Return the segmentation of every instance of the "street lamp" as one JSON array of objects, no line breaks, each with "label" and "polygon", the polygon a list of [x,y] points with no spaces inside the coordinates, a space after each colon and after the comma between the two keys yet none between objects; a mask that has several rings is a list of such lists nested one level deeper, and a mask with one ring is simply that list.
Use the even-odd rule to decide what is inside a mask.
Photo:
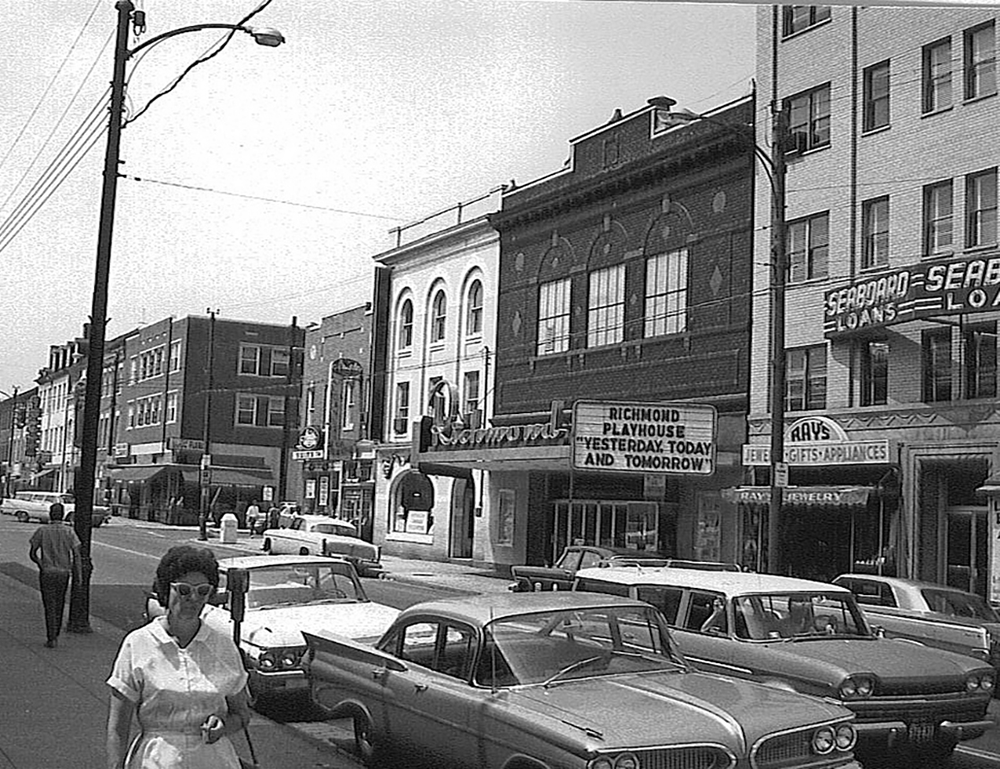
[{"label": "street lamp", "polygon": [[772,191],[771,208],[771,315],[770,450],[770,488],[766,545],[768,571],[776,574],[781,572],[781,554],[779,546],[780,518],[784,485],[787,481],[787,467],[784,461],[784,431],[786,374],[785,327],[785,295],[788,266],[788,257],[786,247],[786,202],[785,115],[779,100],[771,101],[772,138],[770,153],[760,146],[747,131],[747,126],[738,126],[687,110],[672,111],[675,101],[667,97],[656,97],[648,101],[650,105],[667,111],[667,117],[681,124],[702,120],[724,128],[748,141],[766,174]]},{"label": "street lamp", "polygon": [[227,24],[198,24],[172,30],[153,37],[131,50],[127,49],[128,27],[135,8],[131,0],[118,0],[116,7],[118,14],[109,114],[109,127],[104,169],[95,276],[90,323],[90,339],[81,441],[80,468],[75,484],[75,500],[78,513],[74,517],[74,527],[81,542],[82,579],[73,583],[67,627],[68,631],[85,633],[91,631],[89,620],[89,586],[93,566],[91,558],[91,521],[96,465],[106,324],[107,299],[125,89],[125,64],[130,57],[167,39],[184,33],[212,29],[222,29],[245,32],[253,37],[258,44],[274,48],[285,41],[279,31],[268,28],[255,29],[241,25]]}]

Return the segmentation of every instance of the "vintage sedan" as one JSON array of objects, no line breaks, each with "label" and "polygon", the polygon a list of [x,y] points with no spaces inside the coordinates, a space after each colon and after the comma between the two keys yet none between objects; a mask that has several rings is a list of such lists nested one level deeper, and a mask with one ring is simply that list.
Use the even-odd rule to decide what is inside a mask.
[{"label": "vintage sedan", "polygon": [[1000,618],[992,607],[980,596],[948,586],[915,580],[868,574],[843,574],[834,579],[834,583],[852,590],[871,622],[883,628],[887,637],[906,638],[931,646],[969,655],[990,663],[996,668],[1000,667]]},{"label": "vintage sedan", "polygon": [[646,603],[620,598],[558,591],[523,595],[502,594],[427,602],[406,608],[375,646],[347,640],[328,631],[306,632],[313,699],[333,716],[353,718],[357,754],[370,766],[376,753],[393,749],[424,757],[433,765],[503,769],[637,769],[641,767],[790,769],[794,767],[859,769],[852,752],[856,737],[850,712],[831,702],[749,682],[692,671],[676,648],[661,615]]},{"label": "vintage sedan", "polygon": [[[372,602],[368,597],[353,565],[344,560],[317,556],[247,556],[220,560],[220,592],[206,609],[204,619],[232,634],[232,621],[228,610],[227,573],[232,568],[245,568],[250,572],[245,617],[241,627],[241,645],[249,670],[251,695],[258,702],[275,693],[295,693],[308,696],[308,684],[302,659],[306,648],[303,630],[328,629],[349,638],[377,640],[398,615],[398,609]],[[147,597],[146,616],[151,619],[165,611],[151,594]]]},{"label": "vintage sedan", "polygon": [[837,700],[856,713],[860,758],[892,748],[911,752],[913,764],[923,760],[936,767],[952,752],[959,741],[979,737],[994,724],[986,715],[994,685],[994,668],[971,658],[903,641],[883,638],[872,631],[850,590],[826,583],[743,572],[707,572],[672,568],[612,568],[578,571],[576,589],[633,597],[651,603],[663,612],[687,658],[700,669],[783,685],[800,692]]},{"label": "vintage sedan", "polygon": [[[13,497],[4,498],[0,504],[0,510],[5,514],[13,515],[20,521],[25,523],[34,520],[44,523],[49,523],[49,509],[52,504],[58,502],[64,505],[64,521],[69,524],[73,524],[75,513],[75,503],[73,494],[38,490],[20,490],[15,492]],[[106,506],[94,505],[92,511],[91,524],[95,529],[110,520],[110,512]]]},{"label": "vintage sedan", "polygon": [[324,515],[295,515],[290,518],[288,526],[268,529],[263,532],[262,550],[273,554],[326,555],[337,556],[352,562],[362,576],[376,576],[382,573],[381,552],[379,547],[360,538],[354,525],[350,522]]}]

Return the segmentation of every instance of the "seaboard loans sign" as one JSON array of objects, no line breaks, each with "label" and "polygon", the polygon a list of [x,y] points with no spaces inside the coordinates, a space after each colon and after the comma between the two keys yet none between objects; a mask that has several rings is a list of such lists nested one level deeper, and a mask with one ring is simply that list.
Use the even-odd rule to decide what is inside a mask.
[{"label": "seaboard loans sign", "polygon": [[574,406],[571,466],[577,470],[647,474],[656,473],[707,476],[715,472],[717,412],[713,406],[687,403],[649,403],[577,401]]}]

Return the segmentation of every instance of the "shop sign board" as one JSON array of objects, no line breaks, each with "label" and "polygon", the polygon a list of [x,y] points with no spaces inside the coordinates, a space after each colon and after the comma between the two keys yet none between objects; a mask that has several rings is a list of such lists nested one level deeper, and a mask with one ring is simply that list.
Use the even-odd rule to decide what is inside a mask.
[{"label": "shop sign board", "polygon": [[862,330],[884,327],[927,317],[985,312],[1000,309],[1000,256],[951,259],[945,262],[930,262],[917,264],[881,275],[857,281],[824,293],[824,334],[830,340]]},{"label": "shop sign board", "polygon": [[326,456],[323,441],[323,433],[320,427],[312,426],[307,426],[300,433],[296,447],[291,454],[293,460],[298,460],[303,461],[315,459],[322,459]]},{"label": "shop sign board", "polygon": [[649,402],[577,401],[574,406],[573,431],[571,454],[572,467],[577,470],[646,474],[651,473],[704,476],[714,474],[716,458],[716,409],[706,404]]},{"label": "shop sign board", "polygon": [[[820,466],[854,464],[890,464],[890,440],[883,439],[852,441],[842,427],[829,417],[813,416],[799,419],[786,429],[784,447],[784,462],[791,466]],[[743,449],[743,466],[770,466],[770,446],[765,444],[744,444]]]},{"label": "shop sign board", "polygon": [[183,438],[176,436],[169,436],[167,440],[167,446],[169,450],[180,451],[205,452],[205,440]]}]

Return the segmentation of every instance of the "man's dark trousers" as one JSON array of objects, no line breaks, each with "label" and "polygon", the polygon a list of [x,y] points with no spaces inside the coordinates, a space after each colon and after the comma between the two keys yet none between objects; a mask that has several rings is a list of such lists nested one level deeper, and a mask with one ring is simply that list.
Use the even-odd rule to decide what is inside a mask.
[{"label": "man's dark trousers", "polygon": [[39,583],[45,618],[47,639],[54,642],[59,636],[61,629],[66,595],[70,578],[70,571],[61,571],[48,570],[39,572]]}]

